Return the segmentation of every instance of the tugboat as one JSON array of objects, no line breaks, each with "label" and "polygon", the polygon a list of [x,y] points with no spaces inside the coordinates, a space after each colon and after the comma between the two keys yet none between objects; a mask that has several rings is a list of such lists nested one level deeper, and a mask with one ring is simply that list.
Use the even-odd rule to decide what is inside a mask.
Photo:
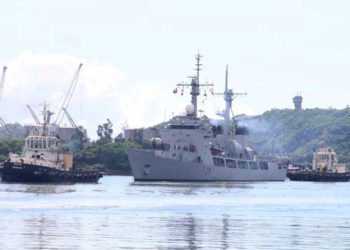
[{"label": "tugboat", "polygon": [[336,152],[325,144],[325,145],[318,150],[314,151],[313,155],[312,168],[296,169],[292,169],[288,170],[287,175],[288,178],[293,181],[304,181],[327,182],[345,182],[349,181],[350,177],[350,172],[346,171],[346,167],[345,164],[338,163],[337,158]]},{"label": "tugboat", "polygon": [[3,181],[8,182],[19,182],[42,183],[97,183],[99,179],[103,176],[102,173],[97,170],[78,170],[74,169],[72,153],[64,152],[59,149],[60,139],[58,135],[49,131],[48,126],[50,123],[50,118],[53,113],[47,110],[47,104],[44,103],[43,110],[44,121],[40,129],[32,131],[25,141],[24,149],[21,155],[14,154],[10,153],[9,159],[0,165],[0,173]]},{"label": "tugboat", "polygon": [[[129,148],[127,152],[135,181],[284,181],[286,177],[287,169],[286,165],[279,164],[277,159],[266,159],[258,158],[253,149],[244,143],[244,135],[240,134],[235,123],[234,119],[230,119],[231,107],[233,99],[241,93],[235,93],[230,89],[228,89],[228,70],[226,67],[226,79],[224,92],[217,94],[224,97],[226,105],[223,130],[212,124],[210,119],[204,115],[200,117],[197,116],[197,97],[200,93],[200,87],[212,86],[212,84],[200,84],[199,79],[200,65],[200,55],[196,56],[196,76],[192,77],[191,84],[179,84],[176,86],[182,88],[187,87],[191,87],[191,104],[186,106],[186,114],[182,115],[176,116],[169,121],[164,128],[159,130],[161,136],[153,139],[153,149],[145,149]],[[177,93],[177,88],[172,92]]]}]

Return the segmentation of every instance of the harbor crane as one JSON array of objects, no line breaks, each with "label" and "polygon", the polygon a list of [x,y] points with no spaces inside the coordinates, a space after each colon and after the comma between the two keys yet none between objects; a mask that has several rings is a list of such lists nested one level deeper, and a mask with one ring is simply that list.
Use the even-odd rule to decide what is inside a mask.
[{"label": "harbor crane", "polygon": [[11,138],[12,135],[12,131],[11,130],[3,120],[4,119],[0,118],[0,125],[6,129],[7,133]]},{"label": "harbor crane", "polygon": [[8,67],[4,66],[3,69],[0,82],[0,101],[1,101],[3,93],[5,81],[5,79],[7,68]]},{"label": "harbor crane", "polygon": [[73,128],[78,129],[80,128],[77,126],[72,118],[66,109],[67,108],[62,108],[66,116],[71,124]]},{"label": "harbor crane", "polygon": [[[7,68],[8,67],[4,66],[3,69],[0,81],[0,102],[2,99],[2,97],[4,89],[5,79]],[[0,125],[5,128],[9,136],[13,135],[11,130],[6,124],[2,118],[0,116]]]},{"label": "harbor crane", "polygon": [[38,118],[30,106],[31,105],[26,104],[28,105],[26,105],[30,112],[32,116],[36,123],[36,125],[41,125],[41,124]]},{"label": "harbor crane", "polygon": [[85,143],[89,142],[89,138],[88,138],[86,130],[82,127],[81,126],[77,126],[76,124],[68,112],[67,109],[63,108],[63,110],[66,116],[70,122],[73,128],[77,130],[78,133],[80,133],[83,143]]},{"label": "harbor crane", "polygon": [[59,111],[58,112],[56,119],[54,123],[59,125],[62,121],[65,113],[64,110],[65,109],[67,110],[68,107],[75,89],[76,87],[80,72],[83,65],[84,64],[80,63],[76,72],[66,95]]}]

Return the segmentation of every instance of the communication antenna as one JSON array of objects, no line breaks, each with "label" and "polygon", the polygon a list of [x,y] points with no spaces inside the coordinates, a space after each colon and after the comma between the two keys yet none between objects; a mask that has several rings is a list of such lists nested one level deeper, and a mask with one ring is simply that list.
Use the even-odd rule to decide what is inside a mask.
[{"label": "communication antenna", "polygon": [[194,108],[193,116],[196,118],[197,118],[197,108],[198,110],[197,98],[200,93],[200,87],[205,87],[214,86],[214,84],[204,83],[206,84],[200,84],[199,78],[202,64],[201,65],[200,61],[203,56],[198,53],[196,56],[196,65],[195,63],[196,69],[195,67],[196,74],[195,76],[191,76],[188,78],[191,78],[191,82],[190,84],[186,83],[181,83],[177,84],[177,86],[178,87],[172,92],[177,93],[177,88],[179,88],[180,87],[184,88],[185,87],[191,87],[191,102]]}]

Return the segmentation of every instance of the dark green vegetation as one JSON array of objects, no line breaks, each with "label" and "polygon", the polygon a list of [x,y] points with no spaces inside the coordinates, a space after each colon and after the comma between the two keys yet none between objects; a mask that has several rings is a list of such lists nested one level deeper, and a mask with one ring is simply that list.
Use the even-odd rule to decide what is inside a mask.
[{"label": "dark green vegetation", "polygon": [[94,141],[85,147],[81,150],[77,151],[74,158],[77,168],[92,168],[99,169],[107,173],[112,174],[131,174],[131,171],[125,149],[129,147],[136,147],[138,146],[134,143],[126,141],[97,139],[99,140]]},{"label": "dark green vegetation", "polygon": [[113,125],[108,118],[107,122],[98,126],[97,133],[99,138],[98,140],[87,143],[84,139],[82,134],[78,132],[75,138],[70,142],[64,145],[71,151],[74,153],[74,160],[77,168],[93,168],[101,170],[108,174],[131,175],[131,170],[126,152],[126,148],[139,146],[135,143],[123,140],[120,135],[114,138],[113,137]]},{"label": "dark green vegetation", "polygon": [[0,161],[3,161],[7,159],[9,155],[9,153],[15,153],[20,154],[22,150],[24,142],[24,139],[18,138],[14,139],[8,138],[0,138]]},{"label": "dark green vegetation", "polygon": [[339,162],[346,163],[349,168],[350,164],[350,108],[346,108],[341,110],[333,109],[307,109],[298,111],[287,109],[280,110],[274,109],[266,112],[261,115],[252,117],[242,116],[236,117],[240,125],[244,125],[249,129],[252,143],[255,149],[260,153],[264,153],[285,154],[291,157],[293,161],[303,164],[311,164],[313,149],[316,149],[322,145],[325,133],[327,136],[327,145],[335,149],[337,153]]}]

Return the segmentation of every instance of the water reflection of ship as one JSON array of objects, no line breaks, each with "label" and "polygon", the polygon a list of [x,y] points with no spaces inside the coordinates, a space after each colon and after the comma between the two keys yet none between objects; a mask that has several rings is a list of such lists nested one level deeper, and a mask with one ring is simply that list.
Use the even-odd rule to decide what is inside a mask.
[{"label": "water reflection of ship", "polygon": [[[195,249],[199,249],[204,246],[208,248],[223,249],[229,249],[233,247],[230,241],[230,235],[233,236],[230,233],[230,216],[227,214],[222,214],[221,219],[215,220],[215,225],[210,226],[208,225],[202,224],[203,221],[192,214],[189,213],[180,218],[169,220],[167,227],[170,228],[175,229],[176,233],[173,233],[168,240],[168,242],[174,244],[174,248],[184,248],[193,250]],[[179,239],[184,239],[184,243],[188,244],[185,246],[179,245],[174,243],[174,239]],[[206,233],[207,237],[203,237],[203,231],[207,232]]]},{"label": "water reflection of ship", "polygon": [[53,245],[53,243],[56,239],[52,236],[52,232],[51,234],[50,229],[57,227],[57,220],[54,218],[49,218],[49,216],[42,214],[38,216],[40,217],[29,217],[24,219],[23,221],[26,231],[24,234],[25,236],[24,240],[26,246],[35,246],[35,249],[46,249],[48,245],[49,246]]},{"label": "water reflection of ship", "polygon": [[200,61],[199,54],[196,58],[196,76],[192,77],[191,84],[180,83],[177,88],[191,87],[191,104],[186,107],[186,115],[176,116],[169,121],[164,128],[160,129],[160,138],[155,139],[153,147],[159,145],[152,150],[140,149],[128,149],[128,155],[133,174],[135,180],[144,181],[155,181],[159,180],[176,181],[283,181],[286,177],[287,168],[285,164],[279,164],[278,159],[271,160],[259,158],[251,147],[240,144],[238,138],[240,135],[236,130],[236,125],[234,119],[230,119],[231,108],[233,99],[241,93],[235,93],[230,89],[228,89],[228,71],[226,68],[226,79],[224,92],[218,94],[224,97],[226,105],[224,113],[224,121],[223,130],[217,130],[209,118],[205,116],[197,117],[197,97],[200,93],[200,87],[207,87],[212,85],[199,83]]}]

